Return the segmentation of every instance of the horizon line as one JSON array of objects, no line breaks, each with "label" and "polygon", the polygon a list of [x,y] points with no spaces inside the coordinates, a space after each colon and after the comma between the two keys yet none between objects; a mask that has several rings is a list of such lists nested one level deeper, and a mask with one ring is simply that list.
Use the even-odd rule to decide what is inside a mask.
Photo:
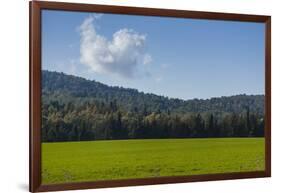
[{"label": "horizon line", "polygon": [[66,73],[62,71],[56,71],[44,69],[41,69],[41,71],[53,72],[54,73],[60,73],[69,76],[73,76],[79,78],[81,78],[87,81],[93,81],[106,86],[113,88],[128,89],[135,90],[140,93],[147,94],[155,95],[161,97],[167,98],[171,100],[180,100],[184,101],[195,100],[209,100],[217,98],[229,97],[240,96],[264,96],[266,95],[261,93],[259,94],[248,94],[244,93],[228,95],[214,96],[206,98],[201,98],[195,97],[187,99],[183,99],[175,97],[171,97],[159,94],[152,93],[148,92],[140,91],[139,89],[135,88],[126,87],[120,86],[115,86],[106,84],[101,82],[94,79],[91,79],[80,76],[75,75]]}]

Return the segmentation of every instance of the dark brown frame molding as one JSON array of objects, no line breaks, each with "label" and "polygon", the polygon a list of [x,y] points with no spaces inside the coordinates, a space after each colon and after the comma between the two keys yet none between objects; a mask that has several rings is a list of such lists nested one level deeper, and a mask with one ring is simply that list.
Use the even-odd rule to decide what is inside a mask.
[{"label": "dark brown frame molding", "polygon": [[[133,7],[96,5],[90,4],[84,4],[38,1],[29,1],[30,17],[30,174],[29,178],[30,182],[29,189],[32,192],[54,191],[97,188],[145,185],[159,184],[204,181],[252,178],[271,177],[271,17],[262,15],[254,15],[223,13],[207,12],[161,9]],[[265,23],[266,28],[265,31],[265,171],[243,172],[232,173],[214,174],[198,175],[174,177],[164,177],[120,180],[70,183],[63,184],[45,185],[41,184],[41,96],[41,9],[69,11],[90,12],[95,12],[123,14],[172,17],[217,20],[222,20],[246,22],[254,22]]]}]

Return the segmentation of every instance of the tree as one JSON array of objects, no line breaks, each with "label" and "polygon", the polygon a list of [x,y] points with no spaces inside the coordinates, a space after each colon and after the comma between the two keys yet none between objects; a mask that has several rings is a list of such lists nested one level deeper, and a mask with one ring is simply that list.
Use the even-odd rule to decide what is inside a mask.
[{"label": "tree", "polygon": [[214,117],[212,113],[211,113],[208,119],[207,126],[207,136],[210,137],[214,137],[215,135],[214,121]]}]

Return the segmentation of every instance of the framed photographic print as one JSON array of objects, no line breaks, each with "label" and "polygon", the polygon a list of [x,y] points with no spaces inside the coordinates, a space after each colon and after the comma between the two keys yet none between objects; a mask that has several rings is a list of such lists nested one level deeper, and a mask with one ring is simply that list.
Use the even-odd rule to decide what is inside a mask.
[{"label": "framed photographic print", "polygon": [[271,20],[269,16],[145,8],[34,1],[30,3],[30,192],[126,186],[247,178],[271,177]]}]

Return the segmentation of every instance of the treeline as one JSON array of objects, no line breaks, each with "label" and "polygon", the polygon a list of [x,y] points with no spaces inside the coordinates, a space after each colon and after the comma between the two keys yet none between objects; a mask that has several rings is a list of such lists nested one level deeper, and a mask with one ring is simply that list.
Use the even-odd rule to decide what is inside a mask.
[{"label": "treeline", "polygon": [[136,139],[159,138],[194,138],[217,137],[260,137],[264,136],[264,121],[263,116],[251,111],[250,107],[245,107],[241,113],[220,113],[216,112],[190,113],[189,112],[183,113],[171,112],[170,110],[162,111],[149,111],[147,107],[139,108],[134,108],[131,112],[119,104],[116,100],[106,103],[93,100],[89,101],[77,100],[63,103],[59,100],[52,100],[44,101],[42,107],[42,141],[47,142],[70,141],[100,140],[111,139]]}]

